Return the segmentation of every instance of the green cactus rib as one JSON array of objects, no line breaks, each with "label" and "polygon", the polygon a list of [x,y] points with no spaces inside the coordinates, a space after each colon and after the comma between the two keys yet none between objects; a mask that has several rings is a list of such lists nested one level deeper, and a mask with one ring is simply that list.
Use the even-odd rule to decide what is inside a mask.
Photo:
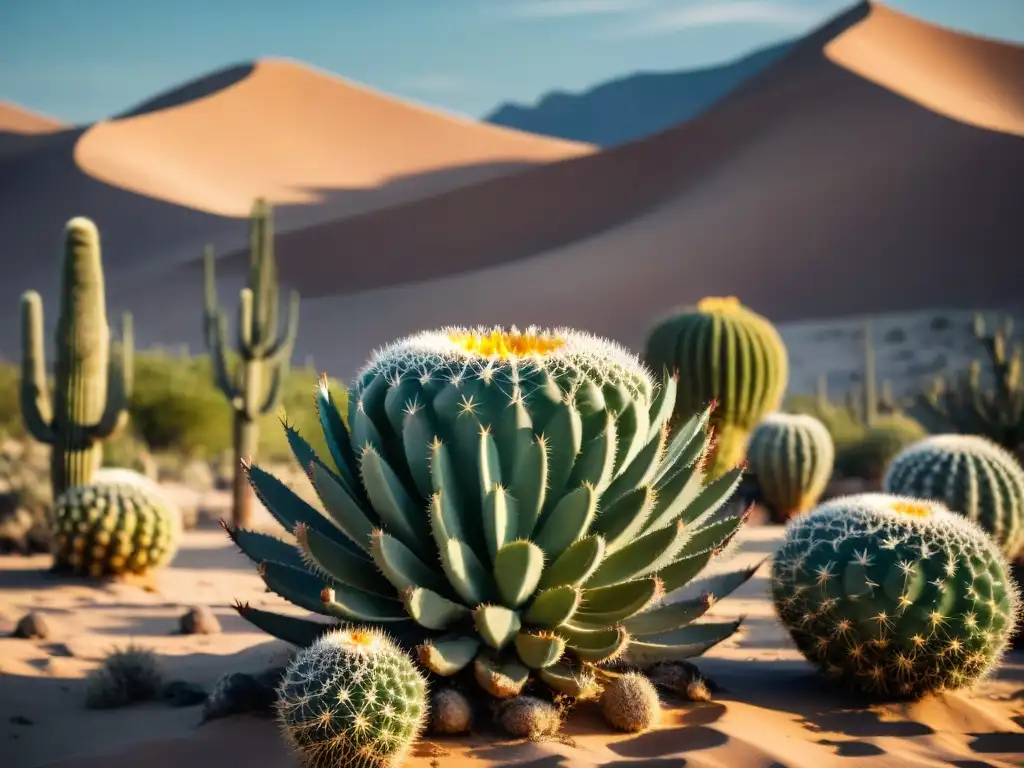
[{"label": "green cactus rib", "polygon": [[[286,424],[287,437],[299,464],[306,468],[325,512],[321,513],[256,465],[247,465],[249,481],[272,515],[297,537],[298,555],[251,532],[229,527],[234,542],[255,562],[268,588],[296,605],[354,626],[393,628],[433,675],[450,676],[471,668],[476,681],[494,697],[516,696],[532,677],[560,692],[581,691],[594,682],[589,665],[636,661],[682,659],[702,652],[735,632],[738,622],[695,624],[710,608],[753,576],[748,568],[711,579],[697,600],[671,601],[671,593],[691,583],[735,535],[747,515],[721,511],[741,480],[739,467],[705,484],[703,460],[709,445],[710,408],[667,429],[677,380],[666,372],[658,385],[635,359],[612,343],[564,330],[559,336],[473,333],[457,330],[403,340],[378,352],[354,383],[346,419],[341,418],[324,378],[315,396],[329,456],[318,457],[303,438]],[[458,346],[468,337],[471,344],[551,344],[569,349],[541,354],[485,354]],[[250,612],[258,626],[285,639],[310,636],[313,630]]]},{"label": "green cactus rib", "polygon": [[251,494],[242,462],[252,461],[258,445],[258,418],[279,408],[283,382],[287,376],[298,328],[299,296],[292,290],[288,316],[283,334],[279,327],[279,293],[273,243],[273,227],[271,209],[262,199],[254,203],[250,223],[250,260],[247,284],[240,292],[236,348],[237,363],[232,368],[227,319],[217,300],[214,252],[209,246],[205,253],[205,301],[203,317],[204,339],[211,356],[214,382],[227,399],[234,412],[235,477],[233,487],[232,520],[237,527],[249,526],[251,521]]},{"label": "green cactus rib", "polygon": [[1013,631],[1020,600],[1002,553],[978,525],[936,502],[884,494],[862,494],[835,499],[791,521],[772,567],[772,595],[778,615],[805,656],[833,678],[858,691],[884,699],[917,698],[927,694],[967,687],[982,677],[998,661]]},{"label": "green cactus rib", "polygon": [[787,351],[778,333],[769,321],[733,299],[708,298],[691,307],[673,313],[656,324],[649,334],[644,355],[647,364],[658,370],[664,368],[686,372],[676,392],[675,409],[677,416],[688,417],[713,401],[718,405],[713,414],[716,444],[709,473],[713,478],[741,463],[749,431],[767,414],[780,406],[788,383],[789,367]]},{"label": "green cactus rib", "polygon": [[[936,378],[930,387],[917,396],[911,413],[933,433],[956,432],[961,434],[985,436],[1022,458],[1024,446],[1024,342],[1012,340],[1013,328],[1012,318],[1006,317],[999,328],[990,331],[983,315],[979,314],[974,317],[974,336],[983,350],[988,377],[982,375],[982,360],[976,360],[954,380]],[[986,385],[984,378],[991,378],[991,385]]]},{"label": "green cactus rib", "polygon": [[762,502],[774,522],[782,523],[814,506],[831,478],[835,460],[835,447],[831,436],[824,424],[811,415],[775,413],[765,417],[752,432],[747,449],[748,470],[756,477]]},{"label": "green cactus rib", "polygon": [[1024,471],[1012,454],[986,438],[970,435],[936,435],[915,443],[896,456],[890,465],[883,484],[884,490],[889,493],[939,501],[952,510],[978,523],[1000,547],[1008,559],[1013,560],[1024,550]]},{"label": "green cactus rib", "polygon": [[121,344],[111,347],[107,315],[99,233],[93,221],[78,217],[66,223],[59,312],[54,339],[56,355],[53,390],[49,386],[44,345],[42,298],[33,290],[22,296],[22,367],[20,401],[22,417],[28,432],[37,440],[52,446],[51,479],[54,498],[73,486],[88,483],[102,462],[102,443],[126,426],[132,383],[133,335],[130,315],[124,315]]}]

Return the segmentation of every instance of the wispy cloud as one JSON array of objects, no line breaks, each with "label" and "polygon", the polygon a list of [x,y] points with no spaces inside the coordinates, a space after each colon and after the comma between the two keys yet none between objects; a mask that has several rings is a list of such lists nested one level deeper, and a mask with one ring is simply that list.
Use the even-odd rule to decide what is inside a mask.
[{"label": "wispy cloud", "polygon": [[443,93],[455,93],[464,92],[469,89],[469,82],[458,75],[439,74],[426,74],[409,77],[403,81],[404,88],[414,91],[434,94]]},{"label": "wispy cloud", "polygon": [[651,35],[666,34],[698,28],[736,24],[753,24],[789,28],[798,28],[813,24],[822,18],[820,11],[797,7],[767,0],[724,0],[720,2],[707,2],[685,8],[665,9],[647,15],[638,23],[619,30],[622,35]]},{"label": "wispy cloud", "polygon": [[650,0],[530,0],[526,1],[487,7],[487,14],[503,18],[536,19],[626,13],[650,7]]}]

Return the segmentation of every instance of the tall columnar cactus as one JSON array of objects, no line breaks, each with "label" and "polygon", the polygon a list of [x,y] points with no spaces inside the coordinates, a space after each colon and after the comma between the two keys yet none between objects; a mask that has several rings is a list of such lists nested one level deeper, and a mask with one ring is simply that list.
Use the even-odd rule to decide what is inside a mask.
[{"label": "tall columnar cactus", "polygon": [[279,293],[274,252],[271,208],[261,199],[254,204],[250,226],[250,262],[247,286],[241,290],[237,334],[237,361],[233,368],[230,358],[226,315],[218,308],[213,251],[208,247],[205,257],[205,295],[204,332],[213,363],[214,381],[227,398],[235,413],[234,428],[235,467],[233,489],[233,522],[239,526],[250,525],[252,497],[242,463],[255,456],[258,445],[258,417],[279,409],[283,382],[287,375],[298,327],[299,297],[296,291],[291,291],[289,315],[284,333],[279,329]]},{"label": "tall columnar cactus", "polygon": [[[327,513],[325,517],[255,464],[248,470],[257,495],[282,525],[295,533],[300,547],[241,529],[228,530],[237,545],[256,563],[267,588],[307,610],[357,624],[383,625],[435,675],[448,676],[466,670],[491,696],[514,698],[532,678],[573,697],[592,690],[599,665],[619,660],[639,665],[695,656],[735,633],[739,621],[693,623],[719,600],[750,578],[752,568],[710,578],[700,596],[667,603],[662,598],[691,582],[736,533],[746,514],[723,507],[741,479],[738,467],[705,487],[703,467],[709,409],[684,422],[671,437],[667,426],[675,398],[675,380],[667,375],[659,385],[633,355],[611,342],[567,329],[554,331],[451,328],[409,336],[377,352],[352,384],[346,425],[324,381],[316,399],[330,458],[319,458],[292,428],[287,431],[295,455],[308,472]],[[239,605],[242,616],[280,638],[304,646],[322,632],[325,625]]]},{"label": "tall columnar cactus", "polygon": [[1019,453],[1024,447],[1024,344],[1011,342],[1012,321],[1008,316],[1000,329],[989,332],[983,316],[979,314],[974,318],[974,334],[986,353],[992,381],[990,385],[982,381],[982,361],[975,360],[958,381],[935,380],[931,388],[917,397],[914,413],[933,432],[953,431],[964,434],[975,434],[987,437],[1012,452],[1018,452],[1019,460],[1024,461],[1024,454]]},{"label": "tall columnar cactus", "polygon": [[881,494],[862,494],[833,500],[789,522],[784,541],[772,564],[772,592],[777,613],[804,655],[831,676],[860,691],[886,698],[916,698],[929,693],[968,687],[997,663],[1013,631],[1019,608],[1019,597],[1002,553],[977,524],[935,502]]},{"label": "tall columnar cactus", "polygon": [[278,690],[276,709],[283,733],[308,768],[398,768],[423,729],[427,715],[426,682],[409,657],[380,631],[344,628],[331,631],[298,653],[288,668]]},{"label": "tall columnar cactus", "polygon": [[717,441],[710,473],[715,478],[742,461],[749,432],[766,414],[779,408],[788,383],[789,369],[787,351],[779,334],[768,320],[740,304],[736,298],[704,298],[696,307],[665,318],[653,328],[647,341],[645,359],[656,371],[665,368],[681,372],[676,403],[676,415],[684,418],[713,401],[718,402],[712,418]]},{"label": "tall columnar cactus", "polygon": [[884,482],[884,490],[889,493],[937,501],[976,522],[989,534],[1010,560],[1017,557],[1024,548],[1024,472],[1012,454],[986,438],[970,435],[935,435],[913,444],[895,457],[889,467]]},{"label": "tall columnar cactus", "polygon": [[22,296],[22,340],[21,413],[27,430],[36,440],[52,446],[51,481],[55,497],[71,486],[87,483],[102,461],[102,442],[119,431],[127,424],[131,381],[133,340],[130,315],[125,316],[121,343],[112,350],[107,317],[99,234],[93,222],[79,216],[66,224],[59,313],[55,335],[56,366],[52,394],[48,381],[43,336],[43,312],[41,296],[32,290]]},{"label": "tall columnar cactus", "polygon": [[775,522],[784,522],[814,506],[828,483],[832,473],[835,456],[833,440],[824,424],[813,416],[798,414],[774,413],[765,417],[753,431],[747,448],[748,468],[756,476],[762,502]]}]

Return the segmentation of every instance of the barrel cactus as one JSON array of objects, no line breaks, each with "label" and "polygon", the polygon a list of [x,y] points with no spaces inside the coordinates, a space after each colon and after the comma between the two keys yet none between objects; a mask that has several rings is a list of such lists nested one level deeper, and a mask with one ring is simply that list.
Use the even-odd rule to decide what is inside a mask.
[{"label": "barrel cactus", "polygon": [[772,592],[777,613],[803,654],[829,675],[862,692],[882,698],[918,698],[929,693],[968,687],[996,665],[1015,626],[1019,599],[1004,556],[978,525],[935,502],[885,494],[867,493],[835,499],[791,521],[772,567]]},{"label": "barrel cactus", "polygon": [[716,438],[710,475],[716,477],[742,461],[750,430],[767,414],[779,408],[788,383],[789,367],[787,351],[778,332],[767,319],[740,304],[736,297],[703,299],[694,308],[669,316],[656,325],[649,335],[645,354],[646,362],[658,371],[664,367],[682,373],[676,395],[676,414],[685,418],[711,401],[718,401],[713,418]]},{"label": "barrel cactus", "polygon": [[971,435],[944,434],[929,437],[910,446],[895,457],[890,465],[884,481],[884,490],[889,493],[940,501],[951,510],[962,514],[976,522],[994,539],[1008,558],[1012,559],[1019,554],[1024,546],[1024,472],[1013,455],[987,438]]},{"label": "barrel cactus", "polygon": [[276,710],[285,738],[308,768],[333,768],[338,765],[359,768],[397,768],[424,728],[427,716],[426,682],[409,657],[380,631],[342,628],[331,631],[298,653],[287,669],[278,691]]},{"label": "barrel cactus", "polygon": [[775,522],[783,522],[815,505],[831,478],[835,456],[834,446],[830,433],[823,423],[812,416],[801,414],[772,413],[765,417],[753,431],[747,449],[748,468],[756,476],[762,502]]},{"label": "barrel cactus", "polygon": [[[354,382],[345,423],[324,378],[316,397],[329,458],[319,458],[293,428],[286,430],[295,455],[308,472],[327,514],[323,515],[258,466],[249,466],[249,478],[265,507],[296,537],[300,547],[242,529],[228,529],[235,542],[256,564],[269,590],[310,611],[360,625],[382,625],[436,675],[449,676],[464,670],[494,697],[514,698],[533,677],[557,691],[577,696],[593,688],[595,665],[616,660],[638,664],[696,656],[736,632],[739,621],[692,623],[754,573],[750,568],[709,579],[703,595],[665,605],[662,598],[689,583],[733,537],[746,516],[719,511],[740,481],[740,467],[704,487],[702,457],[707,447],[709,408],[691,418],[670,436],[667,424],[674,400],[675,380],[666,374],[659,386],[639,360],[612,342],[570,330],[511,329],[425,331],[377,351]],[[241,615],[272,634],[302,646],[323,632],[323,624],[238,605]]]},{"label": "barrel cactus", "polygon": [[847,477],[856,477],[867,481],[871,490],[880,490],[888,465],[904,449],[926,437],[928,433],[918,421],[899,413],[877,416],[872,424],[868,425],[860,438],[841,447],[837,452],[836,465],[840,473]]},{"label": "barrel cactus", "polygon": [[177,550],[181,527],[180,513],[164,495],[148,488],[142,483],[118,482],[72,486],[55,500],[52,512],[53,540],[52,544],[56,570],[74,572],[95,577],[114,576],[126,574],[144,574],[169,562]]}]

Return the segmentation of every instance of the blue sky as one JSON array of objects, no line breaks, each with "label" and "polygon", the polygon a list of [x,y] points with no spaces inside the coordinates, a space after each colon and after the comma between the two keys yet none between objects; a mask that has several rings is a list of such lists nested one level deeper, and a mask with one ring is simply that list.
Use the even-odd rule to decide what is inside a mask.
[{"label": "blue sky", "polygon": [[[293,3],[269,0],[0,0],[0,98],[73,122],[89,122],[120,112],[164,89],[224,66],[269,55],[298,59],[384,91],[478,117],[505,99],[530,102],[552,88],[575,90],[638,70],[679,70],[721,62],[776,41],[799,36],[851,4],[845,0],[302,0]],[[919,17],[973,33],[1024,43],[1024,0],[891,0],[891,5]]]}]

